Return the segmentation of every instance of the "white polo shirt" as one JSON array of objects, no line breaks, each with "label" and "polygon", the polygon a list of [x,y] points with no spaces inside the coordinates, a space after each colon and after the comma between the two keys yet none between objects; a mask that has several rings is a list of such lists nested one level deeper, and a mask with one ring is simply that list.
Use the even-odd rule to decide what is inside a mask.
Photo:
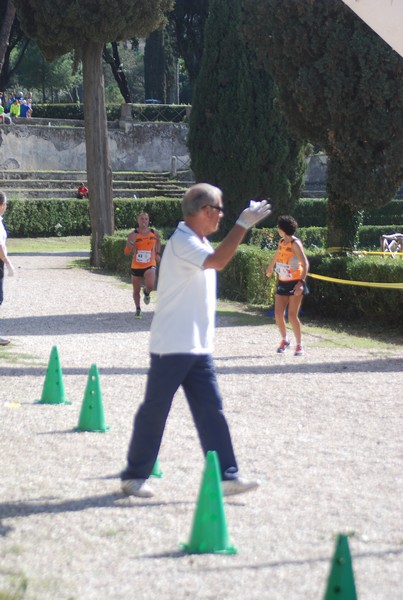
[{"label": "white polo shirt", "polygon": [[182,221],[167,243],[162,259],[159,273],[157,306],[151,328],[150,343],[150,352],[157,354],[189,353],[194,354],[208,354],[212,352],[214,335],[216,302],[216,269],[203,269],[203,264],[208,255],[212,254],[214,250],[206,237],[202,240]]},{"label": "white polo shirt", "polygon": [[3,251],[5,251],[6,246],[7,234],[3,222],[3,218],[4,217],[0,216],[0,245],[3,246]]}]

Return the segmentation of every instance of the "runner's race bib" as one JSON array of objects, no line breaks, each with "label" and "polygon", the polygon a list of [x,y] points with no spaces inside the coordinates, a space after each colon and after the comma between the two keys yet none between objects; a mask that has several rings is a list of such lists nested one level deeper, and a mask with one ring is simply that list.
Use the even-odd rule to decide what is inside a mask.
[{"label": "runner's race bib", "polygon": [[293,279],[292,271],[290,266],[284,263],[281,263],[277,262],[275,268],[275,270],[278,275],[281,279]]},{"label": "runner's race bib", "polygon": [[136,253],[136,261],[139,263],[147,263],[151,261],[151,251],[149,250],[141,250]]}]

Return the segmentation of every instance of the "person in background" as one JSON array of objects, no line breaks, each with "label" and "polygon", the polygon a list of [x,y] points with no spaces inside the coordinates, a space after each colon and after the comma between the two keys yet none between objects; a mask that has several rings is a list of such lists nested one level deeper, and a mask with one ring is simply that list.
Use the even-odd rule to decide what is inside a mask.
[{"label": "person in background", "polygon": [[245,480],[239,476],[230,433],[224,413],[212,355],[216,301],[216,272],[222,270],[231,259],[250,228],[270,214],[270,206],[266,201],[253,202],[242,212],[236,223],[221,243],[215,249],[205,237],[217,231],[224,212],[222,192],[219,188],[202,182],[189,188],[182,199],[183,219],[167,242],[161,262],[158,286],[158,299],[150,335],[150,363],[144,399],[137,412],[127,458],[127,466],[121,475],[121,490],[126,494],[145,498],[153,496],[153,491],[147,482],[157,458],[166,422],[175,393],[182,386],[196,426],[204,455],[209,451],[217,451],[221,472],[223,495],[228,496],[243,493],[257,488],[261,482]]},{"label": "person in background", "polygon": [[88,198],[89,196],[89,191],[87,187],[85,186],[83,182],[81,182],[77,190],[76,197],[79,199]]},{"label": "person in background", "polygon": [[127,255],[133,254],[131,266],[131,277],[133,289],[133,297],[136,309],[135,318],[141,318],[140,295],[142,279],[144,279],[144,302],[147,306],[150,302],[150,293],[155,289],[156,273],[156,267],[160,260],[161,245],[158,231],[149,227],[149,215],[145,212],[141,212],[137,218],[138,227],[131,232],[128,237],[124,252]]},{"label": "person in background", "polygon": [[24,118],[28,118],[31,117],[32,113],[32,109],[29,103],[29,101],[25,100],[24,99],[20,105],[20,117]]},{"label": "person in background", "polygon": [[0,122],[3,123],[5,122],[5,119],[4,108],[2,104],[0,104]]},{"label": "person in background", "polygon": [[298,225],[297,221],[291,216],[279,216],[277,225],[279,234],[281,238],[276,252],[266,271],[266,276],[271,277],[274,269],[278,277],[275,299],[275,319],[282,338],[280,345],[277,349],[277,353],[283,353],[290,345],[287,335],[285,316],[286,309],[288,308],[288,318],[293,330],[296,342],[295,357],[305,354],[302,344],[301,324],[299,318],[299,313],[303,297],[309,292],[306,283],[306,278],[309,267],[309,263],[304,251],[302,243],[295,235]]},{"label": "person in background", "polygon": [[18,99],[19,98],[14,98],[14,100],[11,105],[10,108],[10,117],[13,118],[18,118],[20,115],[20,103]]},{"label": "person in background", "polygon": [[[15,271],[13,266],[7,254],[7,249],[6,245],[7,235],[3,222],[3,216],[6,210],[7,204],[7,198],[5,193],[0,191],[0,306],[3,302],[4,296],[4,267],[7,268],[9,276],[13,276]],[[0,346],[4,346],[9,344],[10,340],[4,338],[0,338]]]}]

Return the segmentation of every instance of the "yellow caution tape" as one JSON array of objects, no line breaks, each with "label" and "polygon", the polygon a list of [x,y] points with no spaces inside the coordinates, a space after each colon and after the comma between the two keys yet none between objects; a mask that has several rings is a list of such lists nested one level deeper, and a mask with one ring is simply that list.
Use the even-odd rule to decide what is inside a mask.
[{"label": "yellow caution tape", "polygon": [[353,251],[353,254],[370,255],[382,255],[391,256],[402,255],[403,257],[403,252],[385,251]]},{"label": "yellow caution tape", "polygon": [[374,287],[392,289],[403,289],[403,283],[382,283],[368,282],[345,280],[340,279],[309,273],[308,276],[313,278],[335,283],[343,284],[360,286],[369,287]]}]

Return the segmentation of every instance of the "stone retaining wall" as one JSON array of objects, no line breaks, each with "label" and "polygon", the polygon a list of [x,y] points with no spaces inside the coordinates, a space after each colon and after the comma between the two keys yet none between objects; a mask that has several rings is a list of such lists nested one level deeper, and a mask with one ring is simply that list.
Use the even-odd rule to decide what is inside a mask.
[{"label": "stone retaining wall", "polygon": [[[55,126],[49,121],[50,125],[44,126],[19,123],[11,125],[0,125],[0,169],[43,170],[86,170],[85,127]],[[157,172],[170,171],[172,155],[184,162],[189,160],[186,142],[188,127],[184,123],[166,123],[146,123],[136,124],[127,132],[112,128],[108,130],[112,167],[113,171],[153,171]]]}]

